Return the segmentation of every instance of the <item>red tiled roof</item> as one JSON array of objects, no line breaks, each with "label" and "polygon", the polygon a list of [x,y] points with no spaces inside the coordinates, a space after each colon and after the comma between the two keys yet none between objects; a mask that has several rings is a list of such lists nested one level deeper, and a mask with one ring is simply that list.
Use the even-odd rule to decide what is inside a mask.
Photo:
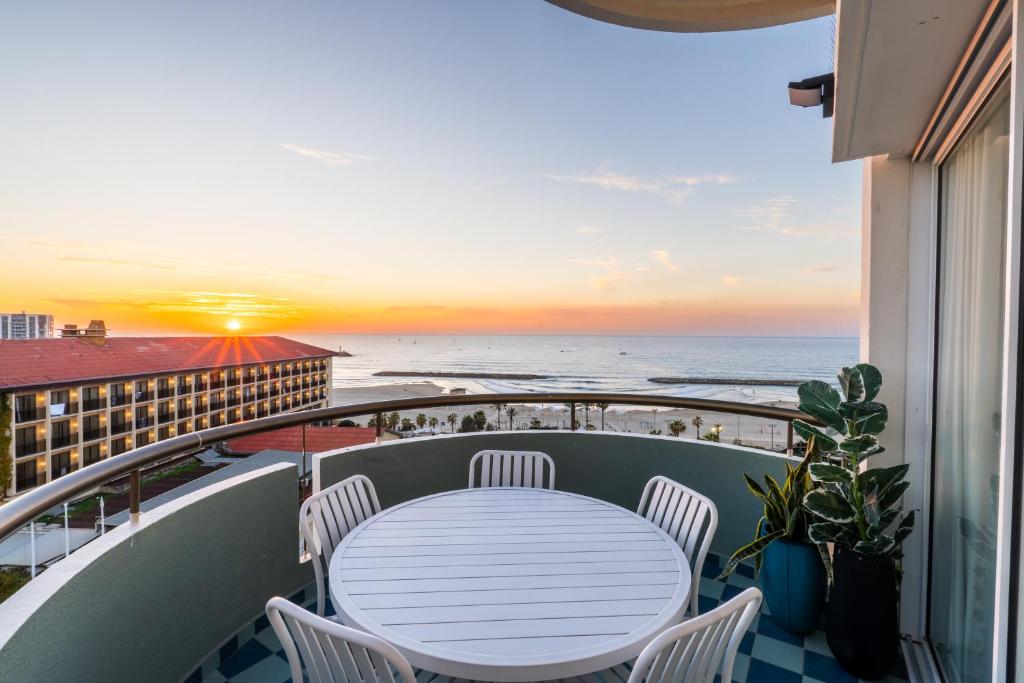
[{"label": "red tiled roof", "polygon": [[0,340],[0,389],[54,385],[217,368],[232,365],[318,358],[337,354],[332,351],[277,336],[241,336],[237,337],[107,337],[102,345],[76,338],[63,338],[28,340]]},{"label": "red tiled roof", "polygon": [[[302,452],[302,426],[297,426],[236,438],[225,443],[226,449],[234,454],[247,455],[267,450],[278,450],[292,452]],[[374,442],[376,435],[375,428],[306,426],[306,452],[314,453]]]}]

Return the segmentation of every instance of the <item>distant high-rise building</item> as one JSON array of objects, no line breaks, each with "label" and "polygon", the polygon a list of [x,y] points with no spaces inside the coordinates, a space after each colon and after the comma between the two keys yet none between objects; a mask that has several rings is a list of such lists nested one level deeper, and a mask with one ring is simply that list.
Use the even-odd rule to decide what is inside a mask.
[{"label": "distant high-rise building", "polygon": [[48,338],[53,336],[53,316],[49,314],[31,314],[23,311],[19,313],[0,313],[0,339],[31,339]]}]

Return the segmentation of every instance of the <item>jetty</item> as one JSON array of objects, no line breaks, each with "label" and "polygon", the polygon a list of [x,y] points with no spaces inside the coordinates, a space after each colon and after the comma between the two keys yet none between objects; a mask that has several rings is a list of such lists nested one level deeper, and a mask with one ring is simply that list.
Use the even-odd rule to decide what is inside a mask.
[{"label": "jetty", "polygon": [[435,372],[413,371],[393,371],[387,370],[375,372],[372,376],[381,377],[412,377],[458,379],[488,379],[511,380],[532,380],[551,379],[545,375],[510,373],[486,373],[464,372]]},{"label": "jetty", "polygon": [[660,384],[686,384],[709,385],[731,385],[754,386],[798,386],[806,380],[782,379],[731,378],[685,377],[655,377],[647,379],[649,382]]}]

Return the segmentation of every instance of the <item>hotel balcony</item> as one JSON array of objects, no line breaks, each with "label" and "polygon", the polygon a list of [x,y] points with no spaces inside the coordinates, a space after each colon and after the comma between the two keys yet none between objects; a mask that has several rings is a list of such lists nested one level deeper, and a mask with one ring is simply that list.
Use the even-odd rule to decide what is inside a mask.
[{"label": "hotel balcony", "polygon": [[19,423],[28,422],[45,419],[47,413],[45,405],[38,405],[30,408],[16,408],[15,413],[15,421]]},{"label": "hotel balcony", "polygon": [[134,423],[136,429],[144,429],[153,426],[155,422],[152,417],[143,417],[139,418],[136,418]]},{"label": "hotel balcony", "polygon": [[154,396],[153,392],[149,391],[136,391],[134,397],[135,402],[145,402],[153,400]]},{"label": "hotel balcony", "polygon": [[77,413],[79,412],[79,404],[76,402],[68,402],[70,403],[58,404],[52,404],[49,408],[49,413],[51,418],[60,417]]},{"label": "hotel balcony", "polygon": [[112,394],[109,398],[110,407],[116,407],[130,404],[132,400],[131,394],[122,394],[118,395]]},{"label": "hotel balcony", "polygon": [[[275,654],[281,649],[263,614],[267,599],[278,594],[308,606],[315,593],[311,563],[299,555],[297,484],[311,481],[320,490],[357,473],[370,477],[385,509],[430,494],[465,488],[470,457],[484,449],[544,452],[555,461],[556,490],[590,497],[633,511],[648,479],[661,474],[707,495],[718,507],[719,520],[703,575],[692,578],[699,585],[701,613],[755,582],[747,566],[724,583],[715,581],[723,557],[747,542],[761,512],[757,499],[745,493],[743,475],[784,477],[789,457],[765,450],[672,437],[580,430],[523,430],[510,432],[484,432],[384,441],[315,454],[297,483],[296,463],[258,455],[205,476],[178,493],[170,491],[137,505],[137,522],[120,513],[108,519],[109,530],[45,571],[0,606],[0,659],[16,662],[19,680],[285,681],[290,677],[286,661]],[[360,416],[358,405],[274,417],[176,437],[105,460],[27,494],[0,510],[0,533],[5,534],[63,501],[110,480],[206,444],[289,425]],[[754,623],[738,656],[734,679],[752,681],[759,657],[774,661],[820,651],[824,636],[794,637]],[[130,498],[141,501],[149,480],[139,476]],[[754,415],[777,415],[784,434],[787,410],[764,409]],[[411,411],[427,407],[410,399]],[[58,632],[61,638],[43,638],[40,634]],[[14,680],[9,668],[0,681]]]},{"label": "hotel balcony", "polygon": [[110,428],[111,435],[117,435],[126,433],[131,431],[132,427],[131,421],[125,421],[121,422],[115,422],[111,423]]},{"label": "hotel balcony", "polygon": [[79,438],[77,433],[70,433],[72,434],[60,435],[51,435],[50,446],[51,450],[63,448],[79,443]]},{"label": "hotel balcony", "polygon": [[85,399],[81,401],[82,408],[82,412],[101,410],[107,409],[107,401],[105,397],[100,398],[90,399]]},{"label": "hotel balcony", "polygon": [[19,442],[16,445],[16,457],[19,457],[33,455],[46,451],[46,443],[45,439],[40,439],[35,441]]},{"label": "hotel balcony", "polygon": [[157,399],[164,399],[171,398],[175,395],[175,391],[173,386],[166,387],[160,388],[157,391]]},{"label": "hotel balcony", "polygon": [[103,426],[93,429],[84,430],[82,436],[83,442],[93,441],[106,438],[107,434],[107,427]]},{"label": "hotel balcony", "polygon": [[223,378],[218,380],[211,380],[209,384],[210,390],[216,390],[221,389],[225,387],[225,382]]}]

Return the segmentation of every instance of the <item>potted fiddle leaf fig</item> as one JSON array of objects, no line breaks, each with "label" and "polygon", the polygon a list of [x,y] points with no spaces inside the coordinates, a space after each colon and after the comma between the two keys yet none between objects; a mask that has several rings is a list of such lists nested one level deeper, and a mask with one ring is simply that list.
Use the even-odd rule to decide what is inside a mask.
[{"label": "potted fiddle leaf fig", "polygon": [[773,620],[790,633],[803,635],[813,631],[819,621],[826,590],[825,574],[819,550],[807,541],[808,519],[802,500],[813,485],[807,470],[816,457],[812,438],[808,445],[806,456],[797,466],[786,464],[786,477],[781,486],[769,475],[764,476],[764,488],[748,475],[744,474],[748,490],[763,503],[764,509],[755,531],[754,539],[734,553],[718,578],[722,579],[732,573],[743,560],[754,559],[756,573]]},{"label": "potted fiddle leaf fig", "polygon": [[883,452],[877,437],[884,429],[888,418],[886,405],[875,401],[882,384],[881,372],[869,363],[843,369],[838,378],[842,393],[823,381],[809,381],[799,387],[800,411],[826,426],[821,427],[796,419],[793,429],[806,439],[813,439],[821,452],[821,461],[808,465],[809,474],[817,487],[805,494],[804,505],[811,518],[808,533],[810,540],[818,545],[833,544],[834,550],[830,573],[832,582],[827,611],[827,639],[832,652],[843,667],[862,679],[880,678],[890,671],[898,659],[898,562],[901,544],[912,531],[915,513],[902,511],[901,499],[910,484],[905,479],[909,465],[864,468],[865,461]]}]

